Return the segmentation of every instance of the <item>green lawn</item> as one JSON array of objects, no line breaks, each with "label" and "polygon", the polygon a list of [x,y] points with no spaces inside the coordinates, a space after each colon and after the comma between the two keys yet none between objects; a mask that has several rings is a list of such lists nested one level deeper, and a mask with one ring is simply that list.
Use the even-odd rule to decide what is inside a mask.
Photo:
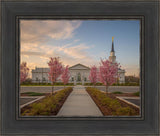
[{"label": "green lawn", "polygon": [[43,93],[31,92],[26,92],[21,94],[27,94],[29,96],[41,96],[45,94]]},{"label": "green lawn", "polygon": [[133,95],[138,96],[140,95],[140,92],[139,91],[135,93],[133,93]]},{"label": "green lawn", "polygon": [[123,94],[123,92],[117,91],[115,92],[111,92],[114,94]]},{"label": "green lawn", "polygon": [[[20,86],[53,86],[49,84],[48,84],[23,84]],[[63,85],[53,85],[55,86],[65,86]],[[67,86],[75,86],[73,85],[64,85]]]}]

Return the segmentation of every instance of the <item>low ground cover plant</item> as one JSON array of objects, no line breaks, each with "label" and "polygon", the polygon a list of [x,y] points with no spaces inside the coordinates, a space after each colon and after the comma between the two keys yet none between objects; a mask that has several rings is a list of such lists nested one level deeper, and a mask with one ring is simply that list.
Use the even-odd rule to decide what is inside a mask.
[{"label": "low ground cover plant", "polygon": [[26,92],[21,94],[25,94],[29,96],[41,96],[45,94],[43,93],[31,92]]},{"label": "low ground cover plant", "polygon": [[134,93],[133,94],[133,95],[138,96],[140,96],[140,92],[139,91]]},{"label": "low ground cover plant", "polygon": [[[32,83],[26,84],[28,83],[24,83],[20,85],[23,86],[52,86],[51,83]],[[60,82],[57,82],[53,85],[56,86],[64,86],[64,83]],[[74,83],[67,83],[66,86],[74,86]]]},{"label": "low ground cover plant", "polygon": [[139,83],[115,83],[113,84],[111,85],[113,86],[139,86]]},{"label": "low ground cover plant", "polygon": [[131,107],[129,105],[125,104],[125,105],[119,100],[115,98],[111,97],[109,96],[111,95],[107,95],[99,90],[95,88],[89,87],[87,87],[86,90],[90,95],[100,109],[104,115],[108,115],[123,116],[128,116],[139,115],[139,110]]},{"label": "low ground cover plant", "polygon": [[56,115],[60,109],[66,99],[73,89],[71,87],[67,87],[69,88],[66,88],[62,90],[57,92],[52,95],[47,96],[43,99],[38,102],[36,102],[25,107],[21,109],[21,115],[24,116],[29,116],[50,115]]},{"label": "low ground cover plant", "polygon": [[[86,83],[83,85],[88,86],[93,86],[93,83]],[[103,85],[103,84],[99,82],[95,84],[95,86],[99,86]]]},{"label": "low ground cover plant", "polygon": [[[114,83],[110,86],[139,86],[139,83]],[[88,86],[93,86],[93,83],[86,83],[83,85]],[[101,83],[99,82],[94,85],[98,86],[105,86]]]},{"label": "low ground cover plant", "polygon": [[114,94],[123,94],[123,92],[117,91],[115,92],[111,92]]}]

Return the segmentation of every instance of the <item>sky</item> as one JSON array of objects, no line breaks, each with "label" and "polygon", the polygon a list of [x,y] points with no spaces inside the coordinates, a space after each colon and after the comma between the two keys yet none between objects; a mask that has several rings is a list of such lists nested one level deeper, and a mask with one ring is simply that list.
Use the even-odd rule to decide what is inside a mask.
[{"label": "sky", "polygon": [[127,75],[139,75],[139,68],[140,46],[140,24],[139,20],[20,20],[20,42],[21,58],[21,62],[25,61],[30,69],[30,71],[36,67],[48,67],[47,63],[50,57],[60,57],[60,61],[65,65],[73,66],[74,65],[80,63],[89,67],[93,65],[99,66],[100,59],[108,59],[111,49],[112,41],[112,37],[114,37],[114,45],[116,60],[120,64],[122,69],[125,69]]}]

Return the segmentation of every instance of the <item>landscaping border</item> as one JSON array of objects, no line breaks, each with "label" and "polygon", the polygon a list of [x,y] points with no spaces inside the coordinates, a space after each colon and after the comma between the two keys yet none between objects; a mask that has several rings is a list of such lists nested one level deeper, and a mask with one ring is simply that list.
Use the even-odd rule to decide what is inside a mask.
[{"label": "landscaping border", "polygon": [[[26,103],[20,106],[20,109],[26,106],[35,102],[44,98],[46,96],[41,96],[37,98],[36,96],[36,99]],[[32,97],[26,97],[29,98],[34,98]],[[24,96],[23,98],[25,98]],[[22,97],[21,96],[21,98],[22,98]]]},{"label": "landscaping border", "polygon": [[[21,114],[26,113],[24,112],[28,109],[30,109],[30,113],[33,107],[32,103],[33,104],[49,104],[47,103],[40,103],[45,101],[42,101],[48,98],[46,97],[50,97],[50,96],[54,98],[52,98],[50,99],[56,103],[52,103],[57,105],[55,107],[55,109],[50,113],[55,113],[52,115],[52,114],[50,115],[41,115],[44,116],[56,116],[59,111],[70,94],[73,90],[73,88],[69,87],[67,88],[65,88],[60,91],[54,92],[54,95],[52,95],[44,97],[42,98],[44,99],[40,99],[36,101],[33,101],[35,102],[28,104],[30,105],[27,105],[20,109],[20,114],[21,117],[23,118],[28,117],[36,117],[42,114],[42,113],[40,113],[36,115],[21,115]],[[66,91],[66,92],[63,98],[61,98],[63,99],[59,98],[59,96],[55,97],[53,96],[57,96],[55,95],[62,92],[62,91]],[[43,113],[45,111],[46,112],[44,109]],[[69,90],[64,90],[67,89]]]},{"label": "landscaping border", "polygon": [[128,104],[140,109],[140,107],[135,104],[128,101],[123,98],[136,99],[138,98],[136,98],[130,97],[132,98],[128,97],[118,97],[117,95],[116,99],[117,98],[122,101],[123,101]]},{"label": "landscaping border", "polygon": [[[106,108],[106,106],[101,105],[101,102],[94,97],[90,92],[89,89],[88,91],[86,87],[86,90],[95,103],[101,111],[102,112],[104,116],[120,116],[118,115],[106,115],[106,113],[111,112],[112,112],[112,109],[110,108]],[[125,108],[126,106],[134,110],[136,114],[138,112],[140,115],[140,108],[138,108],[135,106],[128,103],[126,103],[126,102],[121,100],[116,97],[115,96],[115,100],[119,100],[117,101],[120,102],[120,105],[126,105]],[[98,91],[101,93],[104,93],[105,96],[105,93],[100,91],[101,90],[95,89]],[[132,116],[141,116],[139,115],[129,115]],[[108,97],[112,99],[110,96]],[[125,116],[127,115],[123,115],[121,116]],[[94,89],[96,88],[92,88]]]}]

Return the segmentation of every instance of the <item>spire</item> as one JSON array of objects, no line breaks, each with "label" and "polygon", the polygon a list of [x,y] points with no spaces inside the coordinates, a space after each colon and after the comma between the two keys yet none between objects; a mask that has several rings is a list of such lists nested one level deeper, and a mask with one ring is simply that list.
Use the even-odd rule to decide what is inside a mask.
[{"label": "spire", "polygon": [[114,52],[114,37],[112,37],[112,47],[111,52]]}]

